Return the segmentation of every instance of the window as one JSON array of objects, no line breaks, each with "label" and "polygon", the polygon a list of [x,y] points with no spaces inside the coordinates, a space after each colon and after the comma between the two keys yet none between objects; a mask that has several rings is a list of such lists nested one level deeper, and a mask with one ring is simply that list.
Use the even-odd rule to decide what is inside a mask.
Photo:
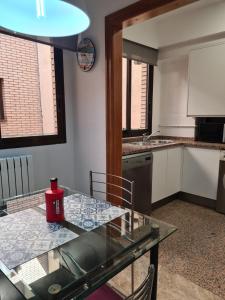
[{"label": "window", "polygon": [[63,61],[63,55],[62,50],[46,45],[12,36],[0,33],[0,61],[1,65],[0,72],[0,149],[42,145],[62,143],[66,142],[65,119],[64,94]]},{"label": "window", "polygon": [[123,86],[122,95],[123,103],[122,101],[123,114],[122,118],[123,130],[123,137],[133,136],[137,136],[146,133],[151,133],[152,129],[152,106],[153,84],[153,77],[154,67],[151,65],[133,60],[125,58],[123,58]]}]

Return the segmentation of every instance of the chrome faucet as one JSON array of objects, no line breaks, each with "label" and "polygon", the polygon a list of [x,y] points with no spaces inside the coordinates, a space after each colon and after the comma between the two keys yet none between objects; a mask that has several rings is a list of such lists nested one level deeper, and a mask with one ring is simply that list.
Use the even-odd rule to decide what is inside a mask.
[{"label": "chrome faucet", "polygon": [[143,142],[145,143],[146,142],[153,136],[157,133],[160,133],[160,130],[158,130],[154,132],[149,135],[145,134],[147,133],[143,134]]}]

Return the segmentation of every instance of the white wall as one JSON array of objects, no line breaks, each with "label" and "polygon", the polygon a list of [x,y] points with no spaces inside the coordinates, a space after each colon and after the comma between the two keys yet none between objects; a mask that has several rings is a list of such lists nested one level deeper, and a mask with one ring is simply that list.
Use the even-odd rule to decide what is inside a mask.
[{"label": "white wall", "polygon": [[[188,84],[188,56],[176,56],[170,59],[159,61],[160,85],[160,109],[159,126],[161,134],[170,136],[194,137],[194,130],[195,122],[194,118],[187,117]],[[158,99],[153,99],[153,101],[158,101]]]},{"label": "white wall", "polygon": [[[155,117],[154,124],[158,124],[161,134],[171,136],[194,137],[195,119],[191,117],[187,117],[188,87],[188,57],[191,50],[223,42],[225,41],[224,39],[222,39],[211,41],[211,37],[208,42],[200,43],[196,42],[185,43],[185,46],[178,47],[177,45],[161,49],[159,52],[159,57],[156,80],[159,82],[153,86],[159,91],[154,94],[153,102],[157,104],[157,111],[159,110]],[[159,104],[160,102],[160,107],[158,108]]]},{"label": "white wall", "polygon": [[43,146],[24,148],[0,150],[0,157],[13,156],[13,155],[30,154],[33,156],[34,167],[35,189],[44,188],[49,186],[49,177],[58,177],[61,184],[73,187],[75,186],[75,158],[74,151],[75,147],[74,126],[74,78],[75,60],[75,56],[73,53],[65,51],[64,54],[64,65],[65,87],[66,120],[67,134],[67,143],[58,145]]},{"label": "white wall", "polygon": [[160,107],[161,105],[160,100],[161,84],[161,80],[160,71],[158,66],[155,66],[154,68],[154,72],[153,91],[153,98],[152,117],[152,132],[155,132],[160,130],[159,123],[160,125]]},{"label": "white wall", "polygon": [[172,57],[164,60],[163,59],[158,61],[158,65],[154,69],[153,101],[153,118],[152,123],[154,131],[160,130],[159,135],[187,137],[194,137],[195,119],[187,116],[188,82],[188,56],[177,56],[175,52]]},{"label": "white wall", "polygon": [[96,46],[97,54],[97,59],[96,64],[90,72],[84,74],[76,64],[74,81],[75,91],[75,112],[74,117],[75,129],[74,133],[76,142],[75,151],[76,170],[75,171],[75,184],[79,190],[86,192],[89,190],[88,178],[90,169],[100,171],[105,171],[106,167],[106,127],[105,112],[106,108],[105,103],[106,96],[105,79],[105,28],[104,24],[105,20],[105,16],[137,1],[135,0],[118,0],[114,1],[108,0],[87,0],[86,5],[87,11],[91,18],[91,25],[88,31],[81,36],[91,38]]}]

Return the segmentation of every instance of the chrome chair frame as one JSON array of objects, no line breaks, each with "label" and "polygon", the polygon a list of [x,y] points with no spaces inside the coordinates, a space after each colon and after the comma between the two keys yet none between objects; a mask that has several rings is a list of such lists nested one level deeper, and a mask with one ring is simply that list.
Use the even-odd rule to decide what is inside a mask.
[{"label": "chrome chair frame", "polygon": [[[123,177],[108,173],[92,171],[92,169],[89,173],[90,191],[90,195],[93,199],[94,197],[94,193],[98,193],[107,196],[105,197],[110,196],[114,197],[118,199],[127,205],[130,206],[131,214],[131,238],[133,238],[134,230],[134,204],[133,200],[134,188],[135,183]],[[132,294],[134,291],[134,266],[132,263],[131,268],[131,286]],[[105,186],[105,191],[95,190],[94,188],[94,184],[101,184]],[[108,187],[118,188],[119,195],[112,193],[108,191]],[[100,176],[105,176],[106,180],[106,182],[101,180],[95,180],[94,177],[95,175]],[[117,179],[121,181],[122,185],[122,186],[118,184],[112,183],[107,179],[109,178],[113,180]],[[124,191],[129,196],[130,199],[128,200],[122,196]],[[125,181],[129,186],[129,188],[124,188],[123,185]],[[111,225],[114,229],[119,230],[120,230],[115,224]]]},{"label": "chrome chair frame", "polygon": [[152,289],[154,277],[155,272],[155,268],[154,265],[150,265],[148,270],[148,274],[143,283],[132,293],[133,294],[124,299],[126,300],[151,300]]},{"label": "chrome chair frame", "polygon": [[[90,195],[93,199],[95,193],[103,194],[107,197],[108,196],[112,196],[122,201],[130,206],[131,214],[131,233],[133,236],[134,226],[134,204],[133,200],[134,188],[134,181],[131,181],[123,177],[107,173],[100,172],[90,171],[89,175],[90,183]],[[106,176],[106,181],[108,176],[109,177],[113,179],[118,179],[122,181],[122,187],[118,184],[96,180],[93,179],[94,175],[97,175]],[[110,187],[118,188],[120,195],[122,191],[126,192],[129,196],[130,194],[130,199],[128,200],[121,196],[114,193],[109,192],[107,188]],[[106,191],[94,190],[94,185],[95,183],[104,185],[106,189]],[[127,189],[123,187],[123,182],[125,182],[129,184],[131,189]]]}]

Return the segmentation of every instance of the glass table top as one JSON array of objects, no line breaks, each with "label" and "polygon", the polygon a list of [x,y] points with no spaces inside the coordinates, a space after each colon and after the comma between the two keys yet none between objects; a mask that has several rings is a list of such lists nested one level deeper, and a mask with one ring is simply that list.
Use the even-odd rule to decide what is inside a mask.
[{"label": "glass table top", "polygon": [[[38,252],[43,243],[35,243],[30,239],[30,247],[36,254],[41,253],[41,255],[33,255],[32,258],[20,264],[16,263],[9,268],[0,254],[0,269],[26,299],[82,299],[140,257],[175,231],[175,227],[150,217],[135,212],[133,221],[134,227],[133,231],[131,225],[132,213],[129,209],[116,207],[116,214],[113,206],[103,200],[93,199],[88,196],[64,187],[67,206],[65,210],[66,221],[60,223],[55,231],[43,232],[48,243],[46,251]],[[25,232],[15,217],[30,219],[24,215],[30,216],[31,221],[27,221],[31,227],[38,223],[39,230],[33,230],[34,235],[37,242],[36,231],[41,235],[42,230],[46,230],[46,225],[42,219],[46,217],[43,205],[45,199],[43,190],[29,195],[25,195],[9,199],[4,203],[8,206],[1,212],[8,214],[0,220],[0,229],[1,222],[10,218],[18,233],[19,240],[17,244],[21,241],[21,232]],[[10,236],[6,237],[6,242],[0,244],[0,252],[3,253]],[[70,209],[71,200],[74,205],[74,214],[76,218],[72,218]],[[87,227],[82,219],[83,214],[90,219]],[[55,233],[62,243],[56,243]],[[25,236],[26,243],[29,238]],[[39,221],[34,221],[36,216]]]}]

